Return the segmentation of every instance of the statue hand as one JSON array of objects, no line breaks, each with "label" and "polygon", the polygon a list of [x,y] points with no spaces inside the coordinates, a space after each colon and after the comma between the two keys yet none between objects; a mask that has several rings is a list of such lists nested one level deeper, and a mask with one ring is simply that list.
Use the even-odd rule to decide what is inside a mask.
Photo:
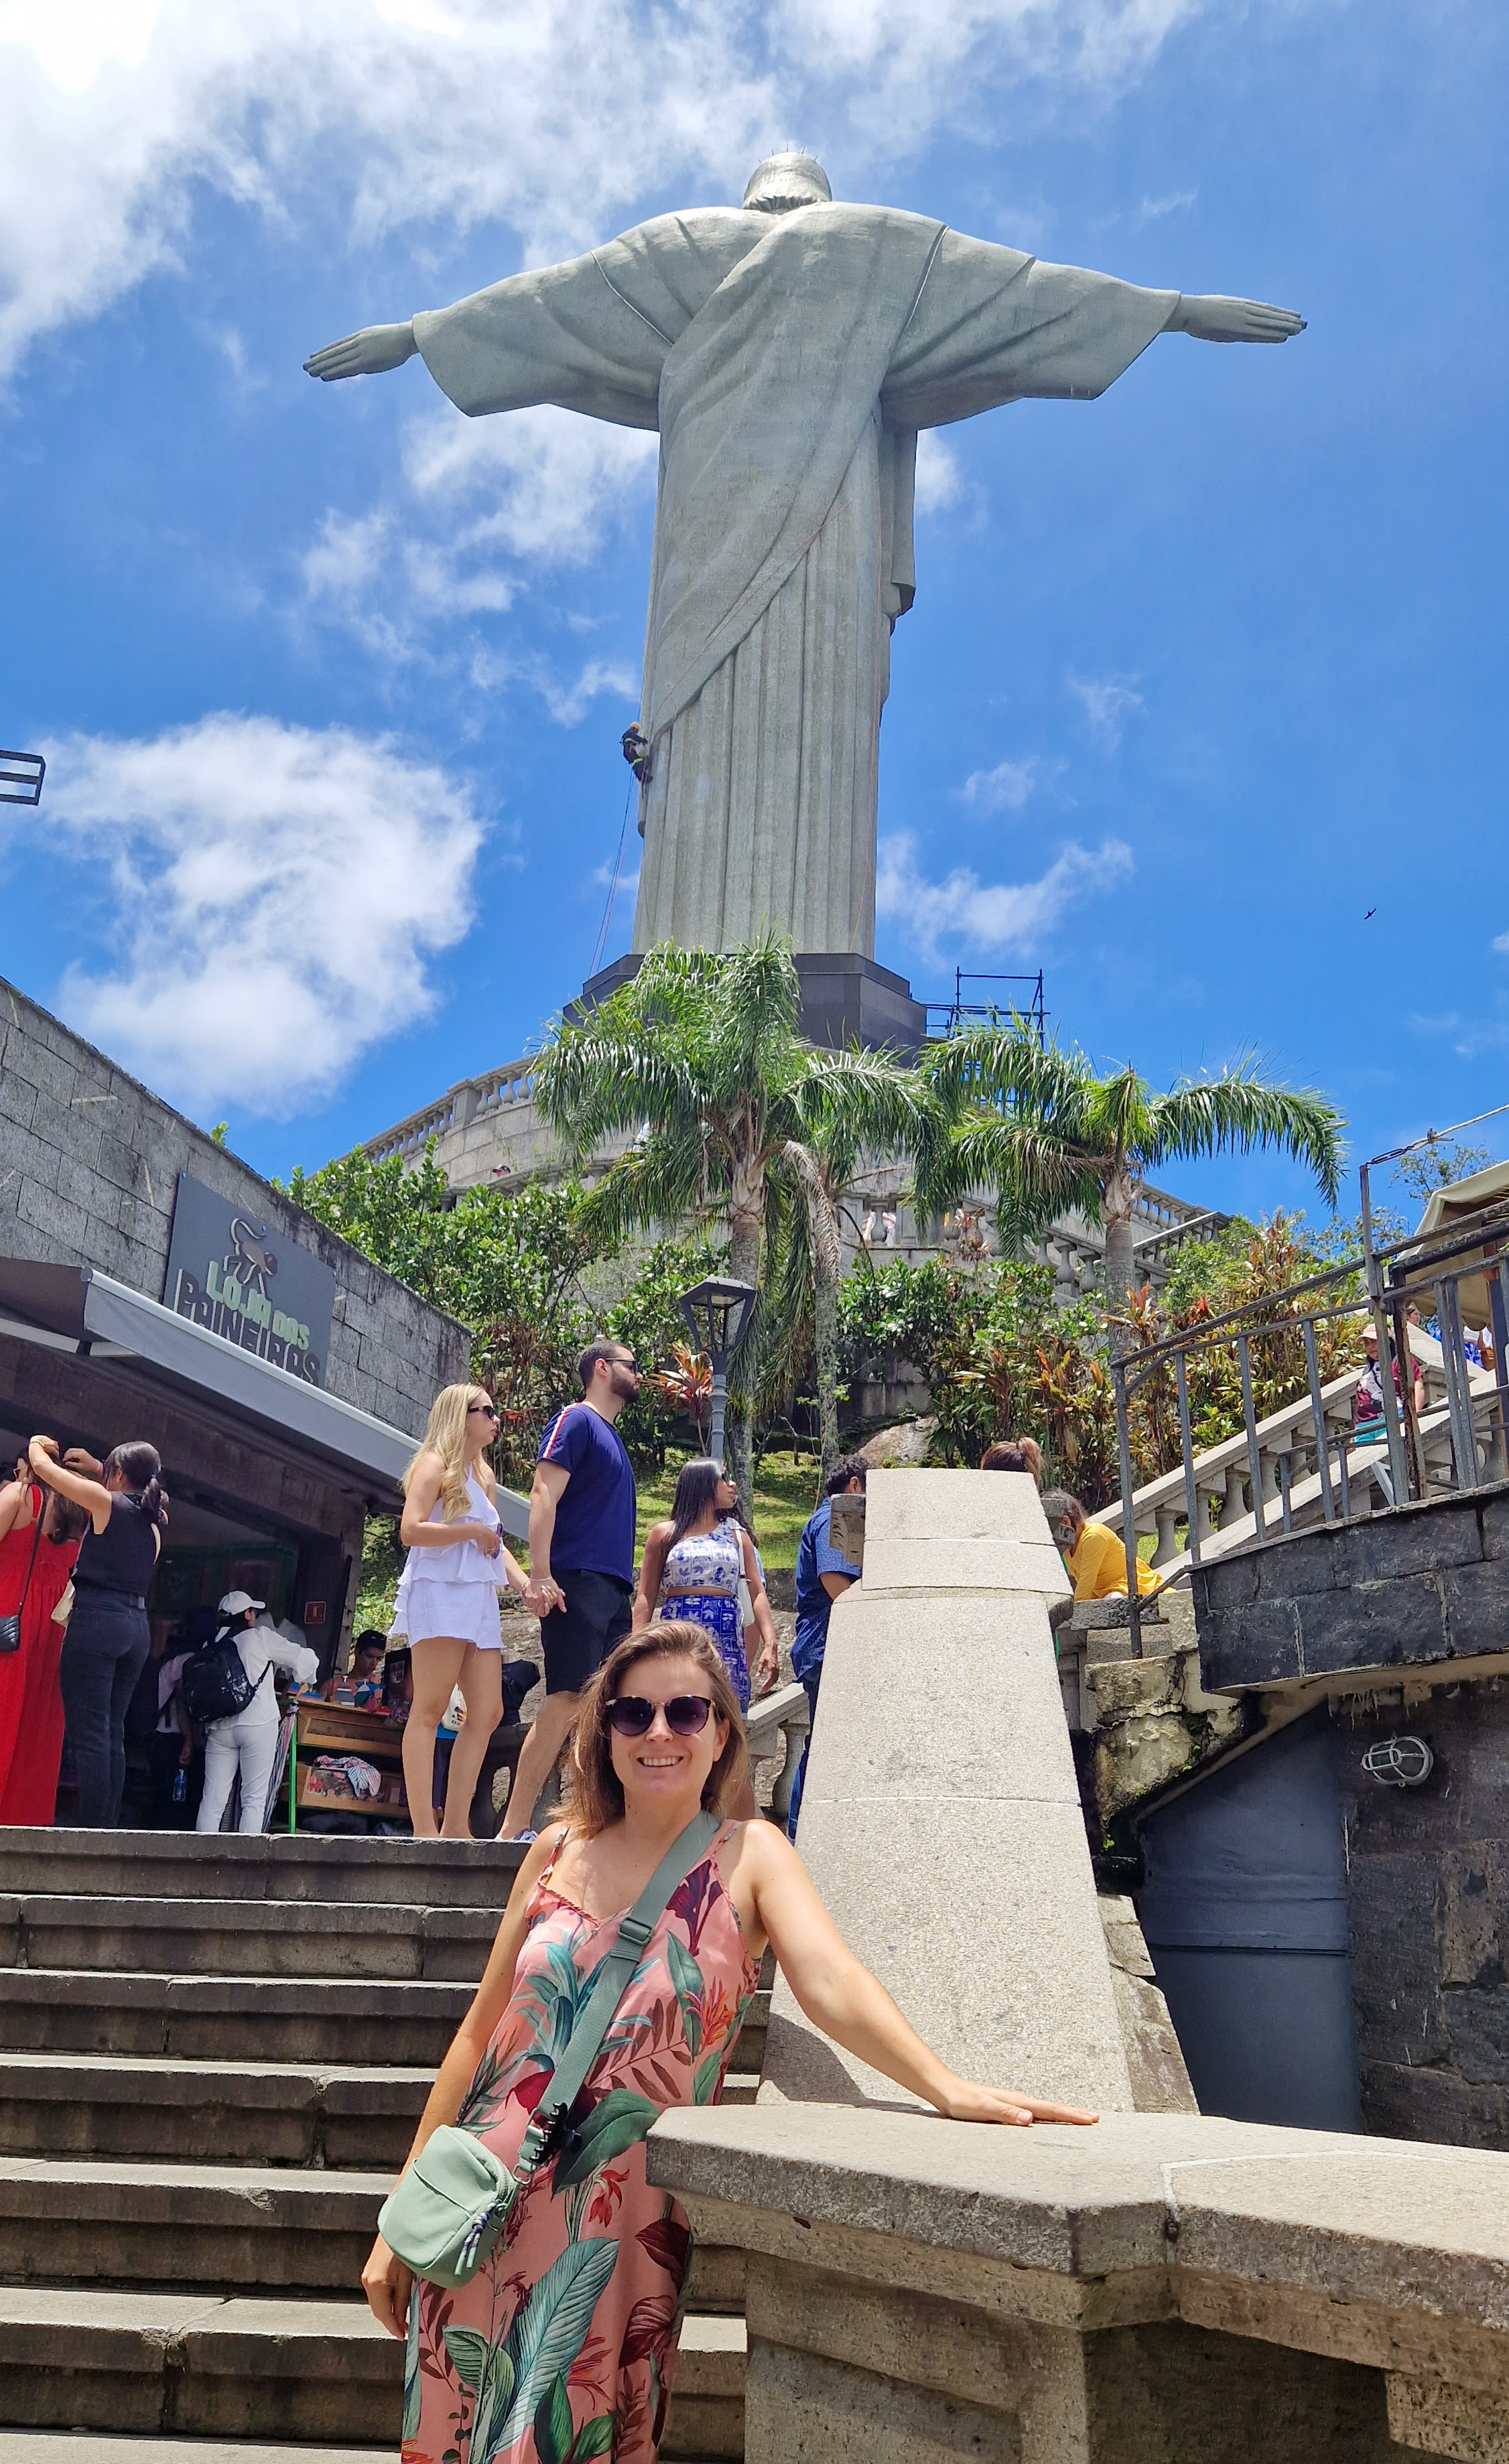
[{"label": "statue hand", "polygon": [[404,363],[417,349],[411,322],[368,327],[314,352],[303,364],[307,374],[324,382],[388,371]]},{"label": "statue hand", "polygon": [[1279,343],[1304,330],[1306,321],[1296,313],[1265,303],[1218,296],[1182,297],[1165,330],[1187,332],[1192,338],[1220,342]]}]

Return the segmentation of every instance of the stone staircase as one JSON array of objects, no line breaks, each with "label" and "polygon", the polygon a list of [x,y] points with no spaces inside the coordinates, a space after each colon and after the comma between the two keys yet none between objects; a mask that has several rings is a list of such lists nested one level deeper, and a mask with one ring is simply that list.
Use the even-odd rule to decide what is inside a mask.
[{"label": "stone staircase", "polygon": [[[452,2033],[482,1968],[521,1850],[495,1843],[13,1830],[0,1839],[0,2464],[395,2464],[402,2351],[372,2321],[357,2285],[377,2216]],[[683,2460],[742,2456],[744,2359],[742,2255],[711,2249],[697,2257],[664,2455]],[[763,1992],[737,2050],[727,2101],[753,2101],[769,1994]]]}]

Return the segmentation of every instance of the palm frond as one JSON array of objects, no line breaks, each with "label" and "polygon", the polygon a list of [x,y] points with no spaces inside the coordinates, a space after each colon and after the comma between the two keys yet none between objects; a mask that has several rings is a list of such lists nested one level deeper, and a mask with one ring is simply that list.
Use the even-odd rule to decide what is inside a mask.
[{"label": "palm frond", "polygon": [[607,1138],[648,1122],[657,1128],[688,1125],[698,1114],[699,1090],[682,1057],[662,1039],[619,1039],[597,1031],[595,1023],[589,1029],[566,1026],[536,1061],[533,1084],[535,1102],[544,1117],[567,1145],[576,1162],[589,1159]]},{"label": "palm frond", "polygon": [[1092,1067],[1082,1053],[1052,1044],[1040,1045],[1034,1029],[1018,1016],[1009,1026],[984,1025],[965,1030],[931,1048],[924,1056],[921,1075],[939,1100],[955,1113],[970,1103],[1017,1110],[1061,1120],[1065,1127],[1078,1122],[1097,1082]]},{"label": "palm frond", "polygon": [[1104,1158],[1086,1155],[1076,1144],[1061,1138],[1039,1121],[974,1114],[955,1129],[945,1147],[930,1157],[927,1173],[917,1171],[917,1205],[921,1212],[936,1212],[951,1206],[974,1189],[994,1191],[1002,1216],[1020,1238],[1044,1229],[1066,1208],[1078,1208],[1092,1221],[1098,1220]]},{"label": "palm frond", "polygon": [[591,1232],[612,1243],[622,1242],[630,1233],[700,1215],[718,1204],[721,1193],[709,1183],[704,1150],[698,1139],[651,1133],[610,1167],[588,1190],[582,1203],[582,1221]]},{"label": "palm frond", "polygon": [[1344,1122],[1337,1108],[1316,1089],[1291,1089],[1261,1079],[1255,1059],[1247,1057],[1215,1079],[1186,1082],[1166,1094],[1151,1099],[1150,1135],[1143,1151],[1147,1163],[1225,1152],[1246,1153],[1256,1147],[1273,1147],[1308,1166],[1328,1202],[1334,1206],[1339,1193]]}]

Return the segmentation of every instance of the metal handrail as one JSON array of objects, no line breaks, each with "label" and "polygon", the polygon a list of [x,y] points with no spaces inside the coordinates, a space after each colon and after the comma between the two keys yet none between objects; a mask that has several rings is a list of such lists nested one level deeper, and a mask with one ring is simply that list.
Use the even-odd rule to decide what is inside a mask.
[{"label": "metal handrail", "polygon": [[[1462,1218],[1445,1237],[1409,1236],[1383,1246],[1372,1243],[1369,1208],[1364,1203],[1362,1255],[1189,1330],[1121,1353],[1110,1361],[1121,1483],[1121,1518],[1126,1557],[1129,1629],[1133,1653],[1142,1654],[1142,1616],[1162,1592],[1202,1561],[1201,1499],[1210,1494],[1209,1472],[1246,1461],[1254,1546],[1270,1536],[1262,1462],[1278,1453],[1280,1528],[1292,1530],[1294,1510],[1319,1505],[1327,1526],[1349,1515],[1348,1437],[1331,1434],[1336,1403],[1361,1380],[1361,1369],[1321,1385],[1316,1337],[1319,1327],[1343,1318],[1370,1317],[1377,1334],[1382,1416],[1364,1450],[1369,1482],[1381,1485],[1389,1507],[1423,1498],[1444,1439],[1449,1442],[1451,1480],[1460,1491],[1477,1488],[1486,1467],[1478,1454],[1497,1452],[1504,1478],[1509,1471],[1509,1204],[1500,1198]],[[1131,1405],[1138,1393],[1170,1366],[1176,1375],[1181,1464],[1135,1490],[1131,1471]],[[1242,1408],[1242,1430],[1197,1459],[1193,1454],[1189,1404],[1190,1363],[1217,1353],[1234,1353]],[[1138,1508],[1169,1504],[1183,1488],[1187,1518],[1187,1553],[1157,1591],[1138,1596]],[[1254,1404],[1253,1348],[1269,1338],[1302,1341],[1308,1390],[1259,1421]],[[1460,1285],[1480,1275],[1486,1284],[1493,1337],[1494,1370],[1475,1369],[1466,1352]],[[1423,1303],[1440,1326],[1439,1362],[1418,1359],[1407,1309]],[[1301,1430],[1308,1419],[1315,1470],[1294,1485],[1289,1447],[1276,1450],[1264,1441]],[[1445,1385],[1445,1405],[1416,1409],[1414,1384],[1426,1366]],[[1234,1531],[1219,1553],[1237,1545]]]}]

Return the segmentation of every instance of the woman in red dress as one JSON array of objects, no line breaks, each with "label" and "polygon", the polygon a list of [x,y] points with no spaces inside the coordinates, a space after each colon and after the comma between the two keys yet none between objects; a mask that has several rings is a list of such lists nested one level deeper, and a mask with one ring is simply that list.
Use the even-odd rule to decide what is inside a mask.
[{"label": "woman in red dress", "polygon": [[15,1480],[0,1487],[0,1616],[22,1612],[20,1646],[15,1653],[0,1655],[0,1827],[53,1823],[65,1723],[57,1669],[66,1626],[53,1616],[69,1583],[87,1517],[67,1500],[27,1481]]}]

